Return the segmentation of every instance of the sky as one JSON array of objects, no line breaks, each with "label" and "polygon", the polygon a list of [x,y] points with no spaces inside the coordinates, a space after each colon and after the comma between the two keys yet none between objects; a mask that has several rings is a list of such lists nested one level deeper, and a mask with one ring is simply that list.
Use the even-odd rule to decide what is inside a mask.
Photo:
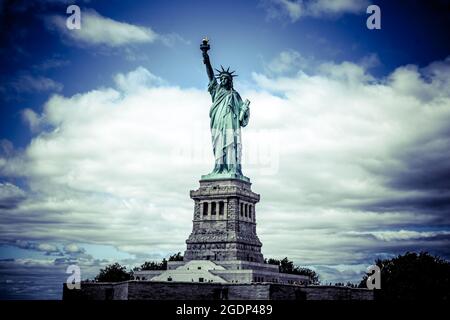
[{"label": "sky", "polygon": [[[261,201],[256,207],[257,230],[265,258],[289,258],[299,265],[317,270],[323,283],[359,282],[364,272],[377,258],[389,258],[410,251],[426,251],[449,260],[450,217],[450,2],[445,0],[426,1],[304,0],[206,1],[71,1],[60,0],[2,1],[0,9],[0,299],[60,299],[68,265],[80,265],[82,279],[93,278],[107,263],[118,262],[129,268],[185,250],[185,241],[192,229],[193,204],[188,191],[197,189],[200,176],[210,172],[214,163],[210,138],[208,81],[198,44],[205,35],[210,39],[212,64],[238,71],[234,86],[243,98],[251,100],[249,125],[243,129],[243,173],[251,179],[253,191],[261,194]],[[67,6],[74,4],[81,8],[81,30],[66,28]],[[373,3],[381,9],[381,29],[368,29],[366,8]]]}]

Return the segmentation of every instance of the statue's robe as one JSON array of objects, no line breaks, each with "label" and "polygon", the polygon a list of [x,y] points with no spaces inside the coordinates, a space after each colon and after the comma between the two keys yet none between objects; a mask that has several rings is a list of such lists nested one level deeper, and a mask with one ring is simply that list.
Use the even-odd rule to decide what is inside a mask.
[{"label": "statue's robe", "polygon": [[247,125],[249,118],[249,102],[244,103],[238,93],[233,89],[228,90],[218,84],[217,80],[213,79],[209,84],[208,89],[212,98],[212,105],[210,109],[210,123],[213,149],[215,158],[215,167],[213,173],[234,173],[242,175],[241,166],[241,152],[242,148],[241,141],[241,128]]}]

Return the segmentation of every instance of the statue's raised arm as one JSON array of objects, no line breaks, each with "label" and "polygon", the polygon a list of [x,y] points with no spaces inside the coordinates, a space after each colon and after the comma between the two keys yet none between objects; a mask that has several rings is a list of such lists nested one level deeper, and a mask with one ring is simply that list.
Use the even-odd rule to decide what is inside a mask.
[{"label": "statue's raised arm", "polygon": [[209,41],[207,37],[205,37],[202,41],[202,45],[201,43],[200,48],[203,54],[203,63],[205,64],[207,73],[210,82],[211,81],[214,79],[214,74],[213,69],[210,62],[209,56],[207,52],[210,48]]}]

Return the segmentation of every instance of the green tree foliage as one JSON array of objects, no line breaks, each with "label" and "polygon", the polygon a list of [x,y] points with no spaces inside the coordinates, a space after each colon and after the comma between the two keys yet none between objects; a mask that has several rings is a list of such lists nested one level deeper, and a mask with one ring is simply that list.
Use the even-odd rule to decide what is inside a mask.
[{"label": "green tree foliage", "polygon": [[311,280],[311,284],[320,284],[319,276],[314,270],[307,268],[299,267],[294,265],[293,261],[290,261],[286,256],[285,258],[281,260],[273,259],[274,258],[265,259],[265,263],[279,266],[279,271],[282,273],[295,274],[308,276]]},{"label": "green tree foliage", "polygon": [[107,266],[103,269],[101,269],[99,273],[95,278],[96,281],[101,282],[117,282],[126,281],[131,279],[131,273],[127,271],[125,266],[121,266],[119,263],[115,263]]},{"label": "green tree foliage", "polygon": [[165,259],[163,259],[160,263],[151,261],[147,261],[143,263],[140,267],[134,269],[134,271],[153,270],[166,270],[167,268],[167,260]]},{"label": "green tree foliage", "polygon": [[174,254],[169,257],[169,261],[183,261],[184,257],[181,254],[181,252],[176,253],[178,254]]},{"label": "green tree foliage", "polygon": [[296,274],[308,276],[310,278],[311,284],[317,285],[321,284],[320,283],[319,275],[313,270],[308,268],[295,267],[293,273]]},{"label": "green tree foliage", "polygon": [[[375,298],[381,300],[449,300],[450,296],[450,263],[438,257],[429,254],[425,252],[415,253],[408,252],[392,259],[376,260],[376,265],[381,269],[381,290],[376,290]],[[358,287],[366,288],[366,281],[368,276],[366,273]]]},{"label": "green tree foliage", "polygon": [[278,265],[279,267],[280,263],[280,260],[275,259],[271,258],[270,258],[267,260],[266,258],[264,262],[268,264],[274,265]]},{"label": "green tree foliage", "polygon": [[132,270],[134,271],[153,270],[167,270],[167,262],[170,261],[183,261],[183,257],[179,251],[177,254],[172,254],[167,261],[164,257],[161,262],[147,261],[143,263],[140,267],[136,267]]}]

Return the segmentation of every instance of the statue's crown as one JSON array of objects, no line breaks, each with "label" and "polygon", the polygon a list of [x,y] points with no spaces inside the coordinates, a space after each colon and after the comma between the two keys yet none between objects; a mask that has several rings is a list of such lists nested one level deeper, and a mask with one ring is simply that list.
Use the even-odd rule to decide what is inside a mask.
[{"label": "statue's crown", "polygon": [[223,76],[229,76],[231,78],[238,76],[239,75],[233,74],[236,72],[234,71],[229,72],[230,68],[229,67],[225,70],[223,66],[221,64],[221,69],[223,70],[214,69],[219,73],[215,75],[217,76],[215,77],[219,78]]}]

